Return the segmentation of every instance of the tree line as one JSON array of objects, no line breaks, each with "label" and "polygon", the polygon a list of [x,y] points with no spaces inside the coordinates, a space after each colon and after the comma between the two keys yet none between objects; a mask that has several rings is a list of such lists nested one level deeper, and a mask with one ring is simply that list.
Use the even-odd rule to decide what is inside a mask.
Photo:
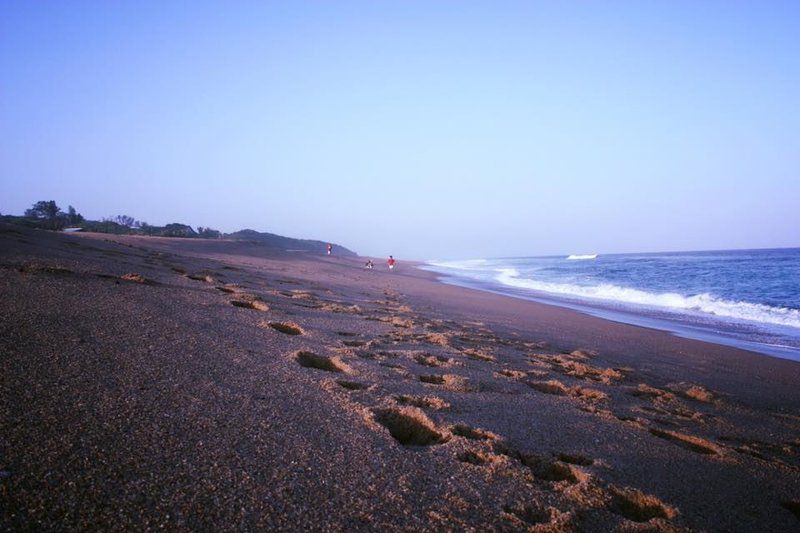
[{"label": "tree line", "polygon": [[68,228],[79,228],[85,231],[118,234],[134,234],[154,236],[198,238],[218,238],[222,236],[221,232],[213,228],[199,226],[196,230],[189,225],[178,223],[171,223],[164,226],[158,226],[152,225],[128,215],[118,215],[97,220],[87,220],[71,205],[64,211],[52,200],[35,202],[32,207],[26,210],[23,216],[5,215],[0,215],[0,221],[28,226],[43,229],[58,231]]}]

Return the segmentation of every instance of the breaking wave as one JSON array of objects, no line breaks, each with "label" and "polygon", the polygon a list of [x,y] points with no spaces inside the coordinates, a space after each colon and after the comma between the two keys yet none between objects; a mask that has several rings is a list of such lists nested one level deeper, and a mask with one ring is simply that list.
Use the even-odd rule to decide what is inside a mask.
[{"label": "breaking wave", "polygon": [[520,277],[519,272],[513,268],[496,269],[495,281],[507,286],[581,298],[596,299],[630,304],[650,306],[679,311],[688,311],[704,313],[718,317],[800,328],[800,310],[784,307],[775,307],[763,304],[722,299],[706,293],[689,296],[671,292],[655,293],[609,284],[603,284],[584,286],[572,284],[547,282]]},{"label": "breaking wave", "polygon": [[450,269],[465,270],[483,270],[488,263],[488,259],[469,259],[471,260],[449,261],[441,261],[435,260],[427,261],[427,264],[432,266]]}]

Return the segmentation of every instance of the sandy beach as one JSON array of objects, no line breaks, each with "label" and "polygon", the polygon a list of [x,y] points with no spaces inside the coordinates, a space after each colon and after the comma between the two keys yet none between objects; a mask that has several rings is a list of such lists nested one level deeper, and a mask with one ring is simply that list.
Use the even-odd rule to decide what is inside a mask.
[{"label": "sandy beach", "polygon": [[391,274],[380,257],[373,272],[363,268],[364,259],[296,253],[235,241],[54,233],[0,225],[0,349],[2,364],[0,421],[0,530],[148,529],[191,530],[499,530],[584,531],[633,530],[788,531],[800,528],[800,364],[584,315],[571,310],[443,284],[402,257]]}]

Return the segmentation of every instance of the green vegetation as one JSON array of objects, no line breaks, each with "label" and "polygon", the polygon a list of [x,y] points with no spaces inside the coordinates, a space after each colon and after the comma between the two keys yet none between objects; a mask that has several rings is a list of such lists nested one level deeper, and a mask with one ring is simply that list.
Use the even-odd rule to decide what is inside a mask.
[{"label": "green vegetation", "polygon": [[[229,234],[224,234],[213,228],[200,226],[195,230],[191,226],[180,223],[171,223],[164,226],[154,226],[128,215],[119,215],[98,220],[87,220],[70,205],[65,213],[54,200],[37,202],[21,216],[9,215],[0,215],[0,223],[7,223],[46,230],[59,231],[69,228],[74,228],[82,231],[123,235],[135,235],[188,238],[216,239],[223,238],[249,242],[276,249],[317,253],[324,253],[327,243],[323,241],[303,239],[296,239],[248,229]],[[355,256],[355,252],[334,244],[334,255]]]},{"label": "green vegetation", "polygon": [[21,216],[7,215],[0,215],[0,221],[34,228],[59,231],[68,228],[79,228],[84,231],[103,233],[175,237],[198,238],[222,238],[221,232],[208,227],[198,227],[197,232],[189,225],[178,223],[172,223],[165,226],[153,226],[128,215],[119,215],[98,220],[87,220],[70,205],[65,213],[54,200],[37,202]]},{"label": "green vegetation", "polygon": [[38,201],[30,208],[26,210],[23,216],[5,215],[0,215],[0,221],[36,228],[52,230],[60,230],[67,226],[80,224],[84,222],[84,218],[78,213],[73,206],[69,206],[66,213],[62,211],[55,201]]}]

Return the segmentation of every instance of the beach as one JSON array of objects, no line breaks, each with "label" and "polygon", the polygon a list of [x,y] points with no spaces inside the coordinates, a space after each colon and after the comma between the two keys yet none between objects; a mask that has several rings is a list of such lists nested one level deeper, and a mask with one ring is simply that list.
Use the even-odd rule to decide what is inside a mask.
[{"label": "beach", "polygon": [[375,270],[364,270],[364,259],[285,251],[249,242],[92,234],[62,234],[2,225],[0,232],[0,346],[3,364],[0,444],[0,526],[3,530],[56,529],[499,530],[585,531],[632,530],[793,530],[800,524],[800,363],[598,318],[569,309],[441,283],[434,274],[401,257],[392,273],[378,257]]}]

